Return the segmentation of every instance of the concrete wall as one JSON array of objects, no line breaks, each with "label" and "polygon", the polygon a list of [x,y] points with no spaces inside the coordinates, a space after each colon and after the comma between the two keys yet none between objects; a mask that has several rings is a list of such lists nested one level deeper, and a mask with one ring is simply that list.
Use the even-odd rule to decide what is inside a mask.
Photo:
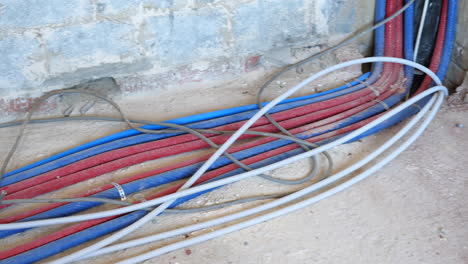
[{"label": "concrete wall", "polygon": [[[331,37],[349,33],[373,21],[373,1],[314,0],[100,0],[0,0],[0,82],[0,111],[20,111],[27,107],[31,98],[45,91],[67,87],[88,80],[106,76],[124,77],[123,86],[129,91],[157,88],[171,82],[189,82],[229,73],[246,72],[256,67],[262,56],[304,47],[313,48],[329,44]],[[146,81],[138,83],[143,77]]]},{"label": "concrete wall", "polygon": [[463,81],[468,70],[468,8],[468,1],[459,1],[457,27],[457,35],[451,59],[451,63],[447,75],[446,84],[450,86],[450,88],[454,88],[460,85]]}]

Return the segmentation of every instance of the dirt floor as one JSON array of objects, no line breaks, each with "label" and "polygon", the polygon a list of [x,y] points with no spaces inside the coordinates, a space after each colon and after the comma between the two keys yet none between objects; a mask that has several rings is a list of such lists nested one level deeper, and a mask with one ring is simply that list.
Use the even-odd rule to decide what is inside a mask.
[{"label": "dirt floor", "polygon": [[[170,264],[201,263],[247,264],[254,263],[437,263],[457,264],[468,263],[468,157],[468,109],[462,106],[452,107],[445,105],[424,134],[405,152],[373,176],[345,191],[299,211],[199,245],[173,252],[145,262]],[[166,89],[152,95],[138,95],[118,101],[131,118],[161,120],[254,102],[256,88],[263,73],[255,72],[244,81],[235,81],[222,85],[209,83],[184,87],[176,90]],[[13,169],[68,148],[125,128],[123,124],[94,122],[30,125],[9,169]],[[187,203],[186,207],[207,205],[260,193],[275,193],[293,189],[253,178],[215,191]],[[221,210],[199,214],[175,215],[164,215],[122,240],[128,240],[171,229],[183,225],[202,221],[254,206],[259,203],[250,203]],[[335,148],[330,152],[335,162],[334,171],[338,171],[367,154],[398,130],[401,124],[361,141]],[[54,193],[52,197],[69,197],[93,186],[200,154],[199,152],[168,159],[162,159],[119,170]],[[112,263],[156,248],[169,242],[184,240],[183,235],[170,241],[159,242],[92,259],[92,263]],[[47,227],[0,240],[0,248],[9,248],[33,239],[61,227]],[[310,168],[308,161],[301,161],[271,173],[276,177],[291,178],[302,177]],[[324,83],[340,84],[359,75],[359,69],[355,68],[347,72],[331,76],[316,83],[312,90],[328,89]],[[18,128],[7,128],[0,135],[0,154],[3,158],[11,143]],[[288,76],[278,82],[269,94],[270,98],[304,77]],[[108,106],[98,105],[91,111],[103,115],[114,115]],[[18,206],[0,212],[0,217],[24,210],[30,206]],[[186,235],[191,238],[203,232],[194,232]],[[137,193],[132,199],[141,199],[142,195]],[[304,94],[312,92],[305,89]],[[79,263],[91,263],[87,260]]]}]

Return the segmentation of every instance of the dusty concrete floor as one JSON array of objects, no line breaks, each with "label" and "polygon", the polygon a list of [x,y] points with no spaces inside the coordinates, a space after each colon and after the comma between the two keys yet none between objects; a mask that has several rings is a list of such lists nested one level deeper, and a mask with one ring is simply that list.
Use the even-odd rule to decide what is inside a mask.
[{"label": "dusty concrete floor", "polygon": [[[468,160],[467,156],[468,142],[468,132],[466,128],[455,128],[454,123],[468,123],[468,112],[455,112],[444,109],[423,136],[409,149],[383,169],[368,179],[352,188],[300,211],[191,248],[192,255],[187,255],[183,249],[147,263],[305,263],[464,263],[468,263],[468,208],[465,204],[468,200]],[[340,148],[335,150],[346,152],[349,148]],[[393,131],[387,131],[382,134],[390,135]],[[359,150],[359,146],[355,146],[354,150]]]},{"label": "dusty concrete floor", "polygon": [[[395,263],[468,263],[468,172],[468,111],[444,107],[422,137],[404,153],[380,171],[352,188],[297,212],[196,246],[170,253],[144,263],[227,263]],[[155,95],[142,97],[138,96],[120,102],[130,117],[158,120],[253,102],[257,78],[251,76],[248,82],[237,81],[221,86],[200,86],[196,93],[190,93],[192,87],[175,90],[164,90]],[[51,126],[35,125],[30,127],[10,168],[14,168],[67,148],[122,129],[124,125],[94,122],[90,123],[69,123]],[[190,202],[187,206],[200,206],[249,195],[255,192],[272,193],[283,191],[284,187],[253,178],[216,191]],[[123,240],[145,236],[182,225],[201,221],[252,206],[247,204],[218,211],[194,215],[174,216],[163,216]],[[339,147],[330,152],[336,163],[335,171],[339,170],[368,153],[396,131],[397,126],[362,141]],[[68,197],[98,183],[109,181],[175,161],[164,159],[120,170],[55,193],[54,197]],[[159,247],[169,241],[164,241],[94,259],[92,263],[111,263]],[[23,243],[59,227],[40,229],[0,241],[0,248],[7,248]],[[277,177],[293,178],[303,174],[309,169],[308,162],[302,161],[272,173]],[[11,127],[0,134],[0,155],[4,155],[14,135],[15,129]],[[24,206],[1,212],[0,217],[28,208]],[[342,80],[357,75],[356,70],[344,76],[329,78]],[[93,111],[112,113],[109,107],[99,106]],[[270,96],[281,92],[283,84],[279,83]],[[292,84],[296,78],[290,77],[286,82]],[[455,127],[456,123],[465,124],[465,128]],[[195,236],[201,233],[193,233],[188,236]],[[181,155],[177,160],[187,158]],[[172,241],[184,239],[179,237]]]}]

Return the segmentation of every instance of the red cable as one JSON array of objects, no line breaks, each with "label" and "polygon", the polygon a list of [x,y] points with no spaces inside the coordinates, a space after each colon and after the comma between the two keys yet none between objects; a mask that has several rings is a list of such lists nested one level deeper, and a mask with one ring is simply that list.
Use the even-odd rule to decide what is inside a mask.
[{"label": "red cable", "polygon": [[[325,120],[321,120],[317,122],[292,130],[293,133],[298,133],[310,130],[311,134],[318,132],[317,128],[320,128],[320,131],[326,131],[331,129],[337,124],[331,124],[331,122],[353,114],[355,114],[376,104],[375,100],[349,110],[345,113],[339,114]],[[206,160],[211,155],[207,155],[202,159],[198,158],[190,161],[186,161],[178,164],[156,169],[142,174],[133,175],[116,182],[122,185],[126,183],[172,170],[178,168]],[[26,212],[5,218],[1,219],[0,223],[13,222],[38,213],[49,210],[64,204],[65,203],[59,204],[50,204],[39,208],[44,208],[44,210],[40,210],[36,208]],[[84,177],[92,177],[93,175],[91,170],[86,170],[70,176],[72,177],[62,178],[61,179],[60,183],[55,183],[51,181],[44,184],[45,188],[53,189],[58,184],[64,184],[64,179],[71,180],[66,182],[65,184],[71,184],[71,181],[80,181],[84,180]],[[275,138],[263,138],[233,147],[228,151],[232,153],[253,147],[276,140]],[[85,197],[109,189],[114,188],[112,184],[107,184],[77,196],[78,197]],[[29,195],[35,195],[37,194],[34,189],[27,189],[14,194],[11,199],[15,198],[15,195],[22,196],[24,191]],[[379,100],[385,100],[387,97],[392,95],[394,90],[390,90],[379,97]],[[99,166],[106,166],[112,163],[108,163]],[[131,159],[132,163],[137,162]],[[47,189],[41,189],[47,192]],[[223,142],[226,138],[222,138]]]},{"label": "red cable", "polygon": [[[202,144],[200,148],[209,146],[193,135],[183,135],[141,144],[111,151],[94,156],[57,169],[14,184],[2,188],[9,194],[4,199],[11,199],[20,197],[22,196],[11,196],[16,192],[23,190],[31,195],[37,195],[46,193],[37,188],[38,184],[59,178],[62,178],[72,173],[109,161],[118,159],[125,156],[165,146],[173,145],[190,140],[198,139],[199,144]],[[340,97],[304,106],[274,114],[271,116],[278,120],[290,118],[292,112],[294,116],[300,116],[311,112],[317,119],[332,115],[325,112],[321,115],[312,111],[325,109],[327,111],[330,106],[338,105],[346,100],[351,100],[359,97],[368,89],[364,89],[359,91]],[[396,78],[394,71],[395,64],[388,63],[384,65],[384,74],[388,71],[392,72],[390,80],[384,80],[385,84],[394,82]],[[234,130],[239,128],[246,121],[243,121],[215,128],[219,130]],[[394,49],[392,38],[388,37],[385,43],[386,56],[391,56]],[[388,36],[394,36],[393,23],[387,23],[386,28]],[[195,149],[182,150],[180,147],[179,152],[168,152],[167,155],[174,155],[186,151],[191,151]],[[393,14],[394,10],[393,5],[389,4],[387,10],[387,14]],[[269,121],[264,118],[259,120],[257,125],[265,124]],[[374,85],[379,86],[382,79],[381,77]],[[269,125],[273,132],[277,131],[275,127]],[[29,187],[34,187],[35,191],[30,192]],[[153,159],[166,156],[164,155],[153,157]],[[401,35],[398,42],[396,44],[401,43]],[[246,135],[242,138],[247,138],[252,136]],[[384,78],[389,75],[383,74]],[[119,169],[116,166],[113,170]],[[372,96],[372,92],[367,94]],[[401,47],[397,46],[401,51]],[[65,187],[65,184],[60,187]],[[49,188],[49,191],[53,190]],[[132,164],[126,166],[134,165]]]},{"label": "red cable", "polygon": [[[28,243],[16,247],[11,249],[0,252],[0,259],[4,259],[51,242],[83,230],[117,217],[119,216],[114,216],[103,219],[97,219],[77,224],[37,239]],[[242,160],[242,162],[248,165],[280,154],[297,148],[297,144],[291,144]],[[238,168],[237,164],[230,164],[206,173],[195,183],[198,184]],[[181,184],[177,184],[179,185],[171,187],[156,194],[147,199],[153,199],[176,191],[180,188]],[[370,121],[365,120],[347,127],[340,129],[344,133],[352,131]],[[335,131],[333,131],[308,141],[315,142],[328,138],[337,134]],[[373,120],[379,116],[369,118]]]},{"label": "red cable", "polygon": [[[206,156],[183,162],[173,165],[130,176],[116,182],[120,184],[120,185],[137,180],[169,171],[174,169],[204,161],[208,159],[210,155],[206,155]],[[376,102],[370,102],[349,110],[345,113],[340,114],[312,124],[309,124],[303,127],[304,132],[305,131],[328,124],[335,120],[340,119],[344,116],[348,116],[359,112],[371,106],[376,104]],[[17,221],[35,214],[46,211],[64,204],[66,203],[61,203],[59,204],[52,204],[33,209],[27,212],[4,218],[0,220],[0,223],[5,223]],[[253,141],[229,148],[229,152],[232,153],[256,146],[273,141],[275,138],[264,138],[259,141]],[[115,187],[111,184],[104,185],[77,196],[78,197],[86,197]],[[44,210],[39,210],[40,208],[44,208]]]},{"label": "red cable", "polygon": [[[208,147],[209,146],[205,141],[198,140],[189,142],[135,154],[134,155],[119,159],[84,170],[62,177],[50,180],[8,195],[5,200],[9,199],[30,198],[80,182],[84,180],[104,174],[125,167],[151,160],[159,158]],[[337,115],[331,119],[344,118],[365,109],[363,104],[368,99],[361,98],[347,104],[355,106],[351,111],[346,111],[346,115]],[[222,134],[211,138],[216,144],[221,144],[230,137]],[[283,124],[287,128],[298,126],[298,120],[304,119],[300,117],[295,120],[289,120]],[[272,125],[267,125],[257,128],[257,131],[273,132],[277,129]],[[395,92],[394,88],[379,96],[378,100],[384,100]],[[312,123],[307,125],[299,127],[293,130],[293,133],[300,133],[311,127]],[[256,146],[262,143],[273,142],[276,138],[267,138],[254,141]],[[326,115],[316,115],[315,119],[321,119]],[[343,105],[341,105],[336,112],[340,112]],[[247,138],[252,137],[251,135],[246,135],[242,138]],[[0,208],[4,208],[9,205],[2,205]],[[309,120],[315,120],[311,118],[304,117]],[[327,130],[322,129],[322,131],[326,131],[330,128],[327,127]],[[335,111],[331,110],[328,115]]]},{"label": "red cable", "polygon": [[22,253],[41,246],[54,241],[73,234],[91,227],[102,223],[115,218],[119,216],[113,216],[109,217],[91,220],[87,221],[74,225],[65,228],[45,236],[32,241],[10,249],[6,250],[0,252],[0,260],[2,260]]},{"label": "red cable", "polygon": [[[103,221],[88,221],[68,228],[26,244],[20,246],[1,253],[0,257],[2,259],[19,254],[25,251],[39,246],[71,234],[82,230],[89,227],[108,220],[112,218],[103,219],[97,219]],[[308,141],[314,142],[322,140],[338,134],[349,132],[354,130],[370,122],[384,113],[372,117],[344,128],[339,131],[334,131],[315,137]],[[296,148],[296,144],[291,144],[274,150],[243,160],[244,163],[251,164],[268,153],[272,156],[278,154],[273,154],[279,151],[282,153],[290,150]],[[197,184],[201,182],[217,176],[215,171],[221,174],[225,173],[230,170],[237,169],[237,165],[231,164],[206,173],[197,183]],[[178,186],[174,186],[147,199],[152,199],[164,195],[169,192],[178,190]],[[72,230],[76,230],[73,233]]]},{"label": "red cable", "polygon": [[[21,194],[26,194],[30,197],[44,193],[55,189],[64,186],[63,181],[64,178],[60,178],[39,186],[43,186],[43,190],[37,186],[33,188],[24,190],[24,192],[20,192],[10,196],[8,198],[12,199],[21,197]],[[99,175],[110,171],[101,168],[104,166],[98,166],[93,168],[95,173],[88,171],[82,171],[80,175],[71,175],[74,177],[69,177],[68,185],[79,182],[85,179]],[[144,159],[154,159],[159,157],[157,156],[146,155],[148,153],[144,153],[146,157],[135,157],[138,159],[133,159],[133,164],[138,163],[145,161]],[[133,165],[127,159],[127,163],[121,160],[118,160],[122,168],[123,167]],[[395,35],[394,31],[390,32],[392,30],[391,23],[386,25],[390,25],[387,30],[387,34],[390,36]],[[392,45],[388,44],[393,42],[391,37],[387,38],[386,47],[391,50]],[[265,143],[271,141],[275,139],[265,139],[262,141],[258,142],[254,145],[259,145],[259,143]],[[401,34],[396,35],[397,43],[401,42]],[[108,166],[107,168],[112,167],[114,168],[110,168],[114,170],[117,168],[110,166],[114,164],[103,164]],[[227,136],[217,136],[219,140],[222,138],[227,139]],[[401,32],[401,15],[400,18],[399,24],[400,22],[399,32]],[[294,133],[302,132],[305,130],[295,130]],[[390,95],[383,97],[379,97],[380,100],[383,100]],[[203,146],[201,147],[207,147],[206,143],[202,142]],[[393,13],[393,10],[390,10],[386,13]],[[176,146],[179,150],[184,149],[179,147],[181,146]],[[392,77],[397,75],[392,72]],[[81,177],[79,176],[85,176],[88,178]],[[309,124],[306,128],[310,128]],[[399,51],[402,53],[400,47]],[[318,113],[312,113],[316,115]],[[215,142],[218,143],[223,143],[221,142]],[[391,55],[387,53],[386,55]]]},{"label": "red cable", "polygon": [[[126,147],[99,154],[95,156],[87,158],[49,172],[3,187],[2,189],[8,193],[6,200],[12,194],[19,191],[59,177],[63,177],[76,172],[110,161],[141,152],[192,141],[202,141],[194,135],[187,134]],[[278,113],[272,114],[275,119],[280,121],[290,119],[289,123],[297,120],[289,128],[297,126],[310,121],[307,119],[312,118],[318,119],[327,117],[333,114],[347,109],[356,105],[355,103],[361,102],[372,99],[374,95],[368,91],[360,91],[349,94],[346,98],[339,97],[338,100],[332,99],[292,109]],[[217,127],[213,129],[222,130],[235,130],[241,127],[246,121],[242,121]],[[261,130],[267,132],[277,132],[276,128],[268,122],[267,118],[262,118],[255,123],[253,127],[260,126],[268,124],[268,130]],[[246,135],[242,138],[247,138],[252,137],[251,135]],[[348,102],[353,100],[359,100],[352,103]],[[213,137],[213,133],[206,136]],[[177,154],[183,152],[183,150],[179,150]],[[344,103],[344,99],[350,100],[349,101]],[[203,147],[208,147],[205,143]],[[164,157],[163,155],[157,158]]]},{"label": "red cable", "polygon": [[[195,144],[199,144],[199,148],[210,147],[203,141],[194,135],[187,134],[140,144],[118,149],[99,154],[95,156],[87,158],[49,172],[3,187],[2,189],[8,193],[6,199],[16,192],[20,191],[57,178],[62,178],[73,173],[104,163],[147,151],[154,150],[176,145],[182,143],[191,142]],[[280,122],[283,126],[289,129],[320,119],[328,117],[331,115],[342,112],[350,108],[358,106],[374,97],[370,92],[368,95],[359,97],[349,102],[326,109],[319,110],[313,109],[307,109],[311,112],[298,116],[302,111],[292,109],[284,112],[279,115],[283,122]],[[270,124],[266,118],[262,118],[260,121],[255,123],[256,131],[271,132],[278,132],[277,128]],[[245,121],[213,128],[217,130],[235,130],[242,126]],[[180,148],[176,151],[164,153],[162,150],[159,156],[153,158],[159,158],[184,152],[184,149]],[[227,137],[211,134],[206,134],[208,138]],[[243,135],[241,139],[255,137],[252,135]],[[285,119],[287,114],[291,116],[297,116],[291,119]]]}]

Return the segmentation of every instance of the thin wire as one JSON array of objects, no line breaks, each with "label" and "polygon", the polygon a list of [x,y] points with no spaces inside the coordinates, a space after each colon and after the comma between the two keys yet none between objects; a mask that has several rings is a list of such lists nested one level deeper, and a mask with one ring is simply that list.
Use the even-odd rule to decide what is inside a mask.
[{"label": "thin wire", "polygon": [[[372,27],[366,32],[365,30],[358,34],[342,42],[338,45],[334,47],[330,48],[312,56],[307,59],[295,64],[296,65],[292,67],[297,67],[317,57],[321,56],[338,48],[345,45],[353,40],[366,33],[384,24],[392,19],[402,12],[416,0],[412,0],[407,3],[404,7],[388,18],[384,20]],[[8,153],[6,161],[3,165],[0,174],[0,180],[4,173],[8,162],[9,162],[12,156],[14,151],[17,147],[20,139],[23,135],[24,131],[27,121],[31,118],[32,110],[28,115],[25,121],[23,122],[22,127],[12,148],[10,152]],[[261,94],[265,88],[270,83],[281,74],[289,69],[283,69],[282,73],[281,71],[268,81],[260,90],[258,96],[258,101],[261,102]],[[270,121],[274,125],[284,133],[289,134],[290,136],[294,136],[291,134],[268,115],[266,112],[265,115]],[[115,103],[113,105],[120,113],[123,118],[130,127],[132,127],[129,121]],[[147,129],[139,129],[133,128],[138,131],[147,133],[149,132],[144,131]],[[309,151],[309,149],[303,145],[300,146]],[[262,106],[260,103],[260,109]],[[235,162],[235,159],[232,161]]]},{"label": "thin wire", "polygon": [[[412,5],[415,0],[412,0],[407,3],[399,10],[387,18],[381,21],[373,26],[366,29],[344,40],[336,45],[319,52],[303,60],[285,67],[279,71],[275,74],[261,86],[257,94],[257,105],[261,110],[264,106],[262,99],[262,95],[266,88],[275,80],[280,76],[286,72],[294,68],[298,69],[297,68],[313,60],[331,52],[344,46],[348,44],[361,36],[371,32],[394,18],[400,14],[405,10]],[[282,126],[267,112],[264,115],[271,124],[272,124],[283,133],[291,137],[296,137]],[[300,147],[304,149],[306,152],[310,150],[310,148],[302,144],[298,143]],[[272,176],[266,176],[263,178],[267,179]]]},{"label": "thin wire", "polygon": [[[72,116],[68,117],[56,117],[44,119],[31,119],[28,124],[40,124],[57,122],[80,121],[98,121],[121,122],[125,122],[125,120],[120,118],[99,116]],[[248,130],[244,133],[247,134],[260,136],[267,137],[275,137],[280,139],[284,139],[303,144],[315,148],[316,144],[300,139],[296,137],[292,137],[280,134],[258,131]],[[193,130],[202,133],[210,134],[227,135],[235,133],[235,131],[224,130],[202,129],[191,129]],[[154,130],[153,134],[181,133],[181,130],[171,129],[166,129],[162,130]],[[156,125],[162,123],[158,123],[151,121],[143,120],[139,120],[129,119],[131,123],[139,124]],[[21,125],[24,120],[23,120],[0,124],[0,128],[12,127]]]},{"label": "thin wire", "polygon": [[368,33],[369,33],[390,21],[399,15],[412,5],[416,0],[410,0],[400,9],[390,16],[374,25],[363,30],[347,38],[335,45],[331,47],[325,49],[305,59],[285,67],[276,73],[267,81],[260,87],[257,98],[257,105],[261,100],[261,96],[265,89],[275,80],[281,75],[290,70],[296,68],[305,64],[311,61],[329,53],[342,47],[345,46],[358,38]]},{"label": "thin wire", "polygon": [[429,0],[424,0],[424,4],[423,8],[422,15],[420,22],[417,36],[415,45],[414,54],[414,61],[417,61],[418,51],[419,51],[420,43],[422,35],[424,29],[424,25],[427,12],[429,3]]},{"label": "thin wire", "polygon": [[248,197],[229,201],[211,205],[199,207],[181,208],[177,207],[170,209],[166,209],[167,212],[172,214],[189,213],[195,213],[211,211],[221,209],[230,206],[256,201],[263,200],[276,199],[284,197],[292,193],[282,193],[280,194],[262,195],[258,196]]},{"label": "thin wire", "polygon": [[[277,166],[285,165],[313,155],[319,152],[350,140],[385,120],[394,115],[414,102],[414,100],[419,99],[417,96],[399,105],[385,115],[382,115],[368,124],[330,143],[306,152],[260,168],[221,180],[213,182],[201,186],[191,187],[209,167],[253,124],[274,106],[311,82],[325,75],[342,68],[348,67],[353,65],[378,61],[386,62],[399,63],[415,67],[424,71],[434,79],[438,85],[442,82],[435,74],[425,67],[411,61],[403,59],[390,57],[370,57],[344,62],[328,68],[314,74],[297,85],[284,92],[269,103],[253,116],[226,141],[178,190],[176,193],[155,199],[146,203],[156,203],[161,198],[166,200],[155,209],[133,223],[92,245],[51,263],[66,263],[104,247],[131,233],[153,219],[165,210],[175,201],[174,197],[180,195],[184,196],[188,193],[211,186],[241,179],[250,176],[257,175]],[[4,224],[10,228],[16,224],[14,224]],[[30,221],[29,224],[33,223],[37,224],[38,221]],[[425,92],[434,92],[431,88]],[[423,92],[418,95],[427,95],[427,93]],[[85,215],[80,215],[80,218],[85,218]],[[22,226],[28,222],[23,222]],[[324,180],[318,183],[326,181]],[[73,219],[72,217],[67,219]]]},{"label": "thin wire", "polygon": [[[56,122],[80,121],[99,121],[120,122],[124,122],[124,120],[119,118],[110,117],[96,116],[69,116],[65,117],[57,117],[38,119],[31,119],[28,124],[40,124]],[[14,121],[0,124],[0,128],[4,128],[18,126],[22,124],[25,120],[21,120],[17,121]],[[144,124],[148,125],[152,123],[150,121],[129,119],[131,123],[140,124]]]},{"label": "thin wire", "polygon": [[[182,207],[176,207],[167,209],[167,213],[175,214],[186,213],[193,213],[211,211],[216,210],[230,206],[251,202],[255,201],[272,199],[281,198],[292,193],[279,193],[281,194],[262,195],[243,198],[238,199],[205,206],[197,207],[190,207],[186,208]],[[109,204],[122,205],[126,206],[133,205],[133,203],[111,199],[105,198],[52,198],[50,199],[16,199],[6,200],[0,201],[0,204],[14,204],[37,203],[59,203],[82,202],[96,202]],[[142,208],[142,210],[149,211],[155,209],[152,207]]]},{"label": "thin wire", "polygon": [[[441,104],[444,96],[444,92],[441,92],[438,100],[426,119],[416,131],[395,150],[374,165],[352,178],[317,195],[277,210],[260,216],[237,223],[233,225],[192,238],[170,244],[143,254],[118,262],[118,264],[129,264],[136,263],[185,247],[206,241],[257,224],[292,212],[310,205],[346,189],[368,177],[372,173],[377,171],[396,157],[417,139],[428,125],[434,116]],[[431,104],[436,100],[431,100]]]},{"label": "thin wire", "polygon": [[[168,133],[167,130],[151,130],[133,126],[131,121],[124,114],[119,105],[112,100],[98,93],[86,90],[76,89],[67,89],[63,90],[58,90],[46,93],[38,99],[27,113],[26,117],[23,121],[15,141],[7,155],[0,171],[0,182],[12,157],[17,148],[22,137],[23,137],[26,126],[31,119],[32,115],[45,100],[55,95],[70,94],[87,94],[98,98],[108,103],[116,109],[124,122],[132,129],[136,130],[143,133],[154,134]],[[159,122],[152,122],[152,124],[164,126],[177,129],[176,132],[181,132],[181,131],[192,134],[198,137],[217,150],[219,146],[199,132],[199,131],[185,126],[171,123]],[[313,160],[313,169],[307,176],[302,179],[290,181],[288,180],[283,180],[266,175],[258,175],[262,178],[284,184],[299,184],[314,178],[318,171],[318,160],[314,155]],[[251,168],[242,163],[229,153],[226,152],[222,153],[234,163],[244,169],[251,170]],[[310,146],[316,147],[316,144],[309,143]],[[332,158],[328,155],[326,155],[328,159]],[[213,131],[211,130],[203,130],[206,131]]]},{"label": "thin wire", "polygon": [[[122,205],[132,205],[130,203],[103,198],[93,198],[89,197],[83,198],[42,199],[19,199],[3,200],[6,193],[2,190],[0,198],[0,204],[38,203],[55,203],[78,202],[94,202],[115,204]],[[140,123],[173,127],[183,127],[177,130],[170,130],[170,129],[150,131],[159,134],[180,132],[181,130],[195,135],[215,148],[220,147],[200,133],[225,134],[232,134],[236,131],[225,131],[205,129],[193,129],[180,125],[175,125],[171,123],[156,122],[136,120],[127,120],[132,123]],[[314,178],[318,171],[317,161],[313,159],[314,162],[312,171],[302,178],[295,180],[285,180],[262,174],[258,176],[266,180],[281,184],[290,185],[302,184]],[[68,117],[36,120],[40,123],[71,121],[110,121],[125,122],[126,118],[98,117],[91,117],[84,116],[80,117],[72,118]],[[298,138],[272,133],[257,131],[249,131],[245,134],[250,134],[268,137],[273,137],[290,140],[301,144],[316,147],[317,145]],[[253,170],[250,167],[242,163],[229,153],[225,152],[225,156],[229,158],[234,163],[245,170]],[[325,157],[328,159],[328,167],[323,178],[328,177],[331,173],[333,165],[333,161],[329,153],[324,152]],[[16,126],[20,124],[20,121],[3,124],[3,127]],[[65,91],[76,93],[81,93],[81,89],[76,91],[70,89]],[[109,98],[97,96],[107,102],[112,102]],[[27,124],[30,120],[25,119],[21,122]],[[117,111],[122,112],[119,106],[114,102],[117,107]],[[44,98],[47,94],[38,100],[45,100],[49,97]],[[91,91],[91,95],[97,95]],[[85,94],[90,94],[88,90]]]},{"label": "thin wire", "polygon": [[[245,134],[257,135],[259,136],[280,138],[290,140],[297,143],[305,150],[311,150],[306,146],[317,147],[317,145],[298,138],[289,132],[276,122],[272,124],[277,127],[281,131],[287,131],[288,135],[284,136],[284,135],[258,131],[254,131],[248,130]],[[123,119],[109,117],[89,116],[80,116],[78,117],[66,117],[42,119],[30,120],[31,123],[44,123],[70,121],[101,121],[124,122],[126,121]],[[284,180],[263,174],[258,176],[267,180],[281,184],[292,185],[302,184],[311,180],[317,175],[317,171],[319,167],[316,159],[312,158],[312,171],[308,173],[308,175],[302,178],[295,180]],[[205,133],[225,135],[235,133],[235,131],[216,130],[208,129],[189,129],[201,133]],[[246,170],[251,170],[251,168],[245,165],[228,153],[223,154],[230,159],[233,163]],[[145,124],[160,125],[165,123],[128,119],[132,123]],[[154,130],[154,134],[178,133],[182,131],[178,130],[175,130],[166,129],[162,130]],[[18,121],[0,124],[0,128],[17,126],[22,123]],[[210,143],[206,137],[202,138],[197,133],[197,136],[209,144],[214,148],[218,148],[219,146],[212,142]],[[333,163],[329,153],[323,153],[328,160],[329,165]],[[330,174],[328,171],[322,178]],[[329,171],[333,168],[329,167]]]},{"label": "thin wire", "polygon": [[[259,90],[257,97],[257,103],[261,102],[261,96],[265,89],[278,77],[291,69],[296,68],[300,66],[346,45],[358,38],[374,30],[390,21],[406,10],[416,0],[410,0],[400,9],[390,16],[371,27],[365,29],[333,46],[326,49],[298,62],[285,67],[281,70],[272,76],[269,80],[265,82]],[[74,93],[70,90],[63,90],[53,91],[43,96],[33,104],[32,110],[28,112],[26,118],[23,122],[20,130],[13,146],[8,154],[0,171],[0,182],[5,172],[6,167],[18,145],[21,138],[22,138],[26,125],[31,118],[32,114],[38,107],[43,100],[57,94],[68,93]],[[89,91],[82,91],[82,93],[92,95],[106,101],[116,108],[128,126],[138,131],[151,134],[152,130],[150,130],[133,127],[130,122],[125,116],[117,104],[110,100],[99,94],[93,94]],[[274,121],[270,116],[269,120],[273,123]],[[268,112],[264,116],[269,117]]]},{"label": "thin wire", "polygon": [[[253,171],[246,172],[226,178],[190,188],[181,192],[175,193],[130,206],[105,211],[72,216],[62,217],[51,219],[36,220],[18,223],[0,224],[0,230],[7,230],[18,229],[42,226],[91,220],[110,216],[123,214],[129,212],[139,210],[148,206],[153,206],[171,200],[176,199],[239,181],[246,178],[256,175],[262,172],[272,170],[310,156],[315,155],[325,150],[331,149],[356,137],[387,120],[423,98],[436,92],[443,91],[446,95],[446,88],[441,86],[437,86],[422,92],[397,106],[385,114],[372,121],[368,124],[351,132],[340,138],[312,150],[257,169]],[[341,179],[335,175],[321,181],[311,186],[305,188],[304,190],[331,183],[336,180]],[[434,78],[436,84],[441,84],[440,80],[423,66],[417,68]],[[408,62],[410,61],[402,60]]]},{"label": "thin wire", "polygon": [[[165,239],[182,234],[226,223],[265,211],[289,202],[295,199],[287,199],[290,197],[285,197],[286,201],[281,202],[276,200],[266,204],[214,219],[188,226],[171,230],[146,237],[136,239],[106,247],[78,259],[81,259],[98,256],[104,254],[106,254],[120,250],[145,244]],[[421,111],[413,118],[399,131],[386,142],[361,160],[332,176],[330,177],[335,179],[327,179],[330,185],[341,180],[345,176],[355,171],[370,162],[389,148],[405,135],[416,123],[420,121],[432,105],[433,99],[431,99]],[[307,192],[300,191],[305,195],[310,194],[321,189],[321,187],[314,186],[317,188],[306,187],[310,190]],[[326,184],[321,186],[328,186]]]},{"label": "thin wire", "polygon": [[132,203],[127,202],[123,201],[105,198],[95,198],[80,197],[76,198],[54,198],[32,199],[16,199],[4,200],[0,201],[0,205],[13,204],[39,203],[59,203],[80,202],[95,202],[111,204],[120,205],[132,205]]},{"label": "thin wire", "polygon": [[[365,29],[333,46],[326,49],[298,62],[285,67],[281,70],[272,76],[269,80],[265,82],[259,90],[257,97],[257,103],[261,109],[261,101],[261,96],[265,89],[278,77],[291,69],[296,68],[344,46],[348,44],[361,36],[373,31],[374,30],[390,21],[410,7],[415,0],[410,0],[400,9],[390,16],[371,27]],[[14,152],[18,146],[19,142],[23,135],[26,125],[31,118],[32,114],[44,100],[56,94],[74,93],[71,88],[67,90],[59,90],[50,92],[40,98],[34,103],[31,111],[28,111],[26,118],[23,122],[20,130],[13,146],[8,154],[0,171],[0,182],[5,172],[6,167],[10,161]],[[128,126],[140,132],[147,133],[151,133],[154,131],[135,127],[132,126],[130,121],[126,117],[120,109],[120,107],[114,102],[97,93],[93,93],[90,91],[81,91],[81,93],[91,95],[99,98],[109,103],[117,110],[118,110],[122,118],[126,122]],[[277,124],[277,128],[281,127],[271,118],[267,112],[265,115],[272,124]]]}]

